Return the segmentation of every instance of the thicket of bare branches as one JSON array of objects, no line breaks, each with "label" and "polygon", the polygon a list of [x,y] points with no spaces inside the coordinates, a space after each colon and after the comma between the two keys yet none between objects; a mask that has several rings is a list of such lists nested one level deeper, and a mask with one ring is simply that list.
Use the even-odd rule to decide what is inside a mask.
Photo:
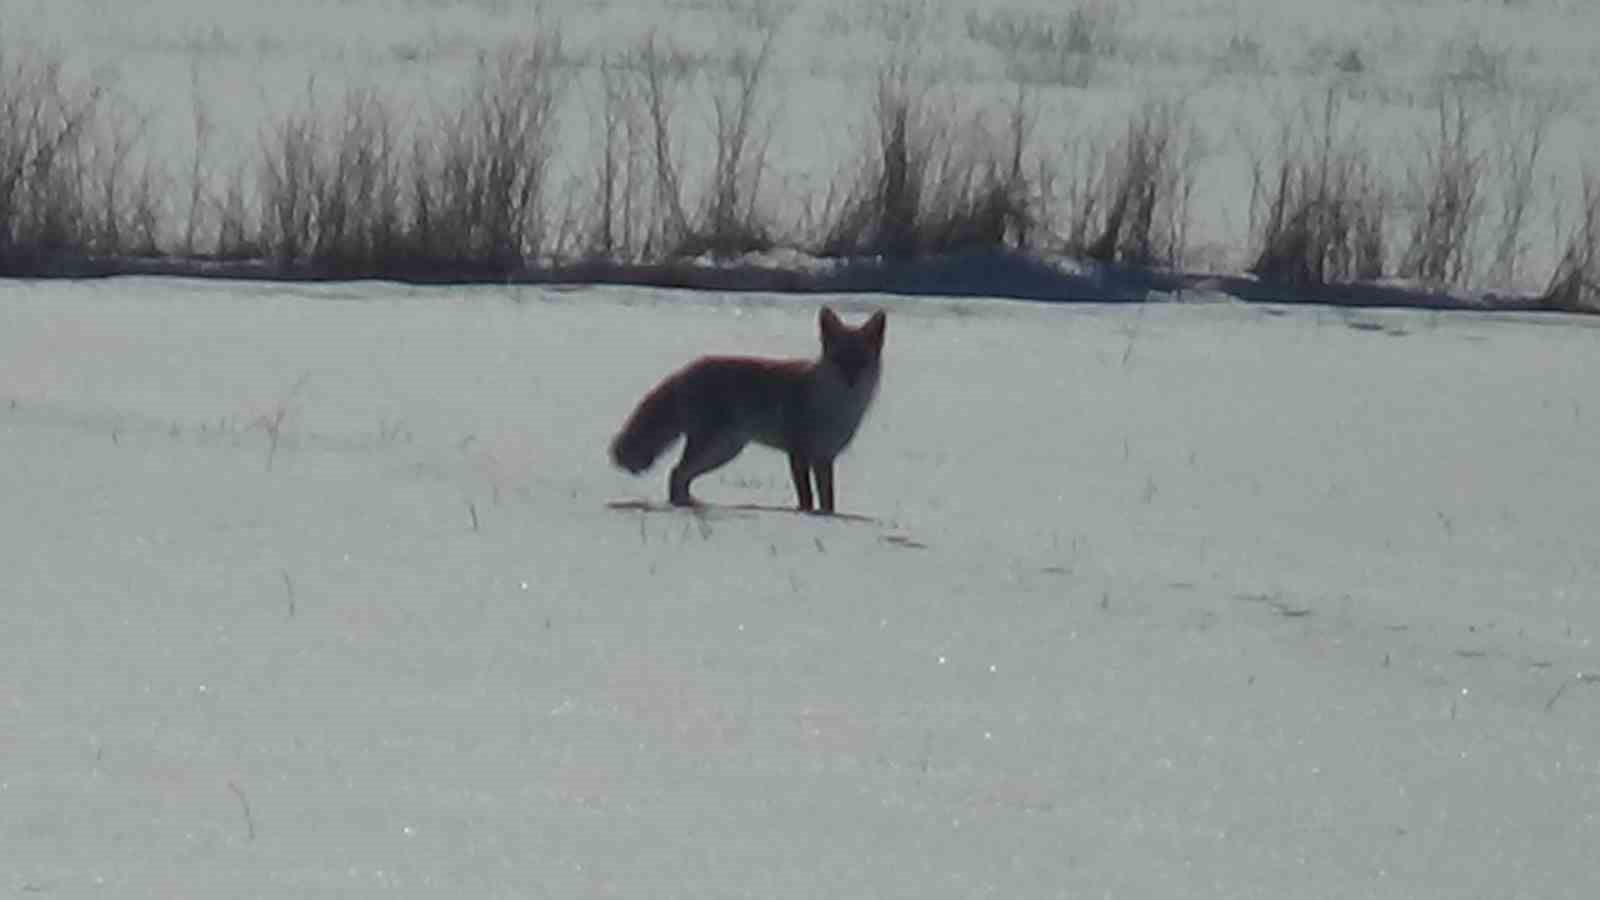
[{"label": "thicket of bare branches", "polygon": [[1582,181],[1582,203],[1575,225],[1570,228],[1565,251],[1541,300],[1547,308],[1576,312],[1600,312],[1600,171],[1585,171]]},{"label": "thicket of bare branches", "polygon": [[[631,261],[703,255],[725,258],[773,247],[773,225],[762,198],[771,132],[768,78],[778,25],[768,24],[758,49],[736,48],[724,66],[701,72],[692,59],[650,34],[629,52],[604,56],[598,66],[599,107],[591,114],[591,144],[595,150],[591,214],[583,229],[584,254],[590,258]],[[691,139],[680,126],[678,111],[687,94],[696,87],[706,91],[711,109],[710,133],[694,136],[709,143],[709,165],[704,172],[683,172],[680,160],[682,143]]]},{"label": "thicket of bare branches", "polygon": [[1068,189],[1068,248],[1095,260],[1139,265],[1181,265],[1187,238],[1189,202],[1193,192],[1193,172],[1201,149],[1182,104],[1153,99],[1144,103],[1133,113],[1118,139],[1107,146],[1090,141],[1088,155],[1082,160]]},{"label": "thicket of bare branches", "polygon": [[[631,49],[577,65],[554,36],[515,40],[482,57],[461,91],[432,108],[414,109],[375,89],[353,89],[330,102],[309,89],[301,105],[259,130],[250,161],[217,167],[213,121],[196,79],[192,153],[164,171],[140,149],[146,121],[111,94],[68,77],[60,59],[30,54],[0,56],[0,275],[68,271],[62,260],[142,255],[263,260],[280,271],[338,277],[501,277],[576,258],[611,264],[655,263],[688,257],[732,258],[782,245],[825,255],[905,259],[977,249],[1059,253],[1136,266],[1183,266],[1201,139],[1182,102],[1144,101],[1115,130],[1085,129],[1052,147],[1035,141],[1036,106],[1020,82],[1014,103],[964,109],[903,44],[880,70],[853,156],[821,196],[796,196],[803,213],[784,221],[769,167],[774,112],[783,104],[773,56],[782,17],[764,19],[756,42],[714,58],[690,54],[650,33]],[[1274,149],[1252,160],[1249,271],[1287,284],[1313,286],[1403,276],[1445,291],[1482,281],[1501,289],[1524,283],[1530,217],[1548,173],[1540,171],[1555,106],[1530,106],[1487,129],[1482,96],[1452,82],[1440,85],[1430,127],[1420,133],[1402,180],[1389,184],[1369,153],[1374,143],[1343,115],[1337,86],[1311,114],[1282,123]],[[1563,309],[1600,309],[1600,188],[1591,172],[1577,223],[1559,231],[1565,248],[1542,302]],[[575,172],[555,170],[562,130],[586,122],[591,152]],[[1009,40],[1006,20],[969,17],[969,27]],[[586,115],[562,115],[576,83]]]},{"label": "thicket of bare branches", "polygon": [[1477,114],[1462,94],[1445,92],[1437,98],[1435,130],[1421,142],[1420,158],[1408,171],[1406,200],[1411,222],[1409,241],[1399,265],[1399,274],[1434,288],[1461,287],[1475,272],[1475,240],[1484,209],[1481,187],[1487,170],[1487,158],[1477,142]]},{"label": "thicket of bare branches", "polygon": [[48,269],[52,259],[66,255],[145,255],[156,251],[164,214],[160,201],[160,177],[154,166],[136,164],[132,152],[142,134],[144,123],[100,89],[78,85],[64,76],[61,61],[25,53],[13,56],[0,54],[0,273],[21,274]]},{"label": "thicket of bare branches", "polygon": [[1320,116],[1281,123],[1275,158],[1270,164],[1259,158],[1254,161],[1252,173],[1251,218],[1252,242],[1256,249],[1250,272],[1293,286],[1307,286],[1375,279],[1384,274],[1387,255],[1386,229],[1390,210],[1390,193],[1358,141],[1342,121],[1338,95],[1331,90],[1326,94]]},{"label": "thicket of bare branches", "polygon": [[834,184],[818,218],[817,249],[828,255],[868,254],[898,259],[970,249],[1026,245],[1035,227],[1034,184],[1024,166],[1032,115],[1021,94],[998,125],[982,112],[962,114],[949,103],[936,100],[916,80],[909,64],[895,63],[880,71],[870,125],[852,167]]},{"label": "thicket of bare branches", "polygon": [[[259,209],[258,235],[234,237],[240,245],[254,244],[279,264],[346,276],[442,269],[460,273],[507,274],[536,261],[549,237],[547,194],[558,104],[565,86],[558,41],[537,40],[509,44],[481,62],[460,98],[407,135],[392,102],[370,90],[352,90],[330,114],[320,113],[314,100],[262,132],[255,183]],[[229,189],[229,207],[240,202],[246,190],[236,182]],[[237,231],[247,228],[242,217],[226,216]]]},{"label": "thicket of bare branches", "polygon": [[1522,264],[1528,248],[1525,236],[1530,210],[1534,203],[1539,165],[1557,108],[1553,101],[1535,101],[1517,105],[1494,130],[1498,139],[1493,160],[1500,178],[1499,204],[1490,269],[1486,278],[1491,287],[1510,290],[1519,286],[1522,274]]}]

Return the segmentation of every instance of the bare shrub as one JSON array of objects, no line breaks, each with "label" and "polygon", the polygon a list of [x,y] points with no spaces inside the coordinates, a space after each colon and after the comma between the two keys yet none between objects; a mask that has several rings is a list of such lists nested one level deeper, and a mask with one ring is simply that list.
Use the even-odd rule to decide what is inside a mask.
[{"label": "bare shrub", "polygon": [[[372,90],[351,90],[331,117],[318,116],[314,102],[309,111],[290,115],[263,136],[259,182],[264,211],[262,240],[270,255],[282,264],[310,264],[322,273],[344,276],[373,274],[400,257],[404,245],[405,215],[401,191],[400,159],[396,147],[394,117],[386,102]],[[226,201],[231,205],[243,202],[237,194]]]},{"label": "bare shrub", "polygon": [[258,133],[255,158],[236,159],[226,170],[219,170],[213,160],[216,125],[211,103],[205,95],[200,65],[193,62],[190,71],[191,93],[190,126],[192,148],[186,166],[187,189],[182,195],[180,213],[182,220],[177,246],[182,257],[189,259],[212,258],[233,260],[263,257],[267,254],[261,243],[263,237],[259,207],[250,200],[261,183],[270,131]]},{"label": "bare shrub", "polygon": [[600,108],[590,114],[594,150],[592,212],[583,241],[586,255],[598,259],[634,261],[644,252],[651,228],[643,192],[645,185],[645,147],[648,133],[638,88],[623,59],[608,56],[599,63]]},{"label": "bare shrub", "polygon": [[1182,106],[1176,102],[1149,100],[1133,114],[1119,138],[1110,144],[1092,139],[1080,153],[1067,190],[1067,242],[1069,250],[1103,262],[1122,262],[1137,265],[1180,264],[1186,244],[1189,200],[1193,190],[1192,170],[1199,157],[1200,147]]},{"label": "bare shrub", "polygon": [[53,261],[70,256],[145,254],[156,253],[161,216],[158,169],[151,162],[135,160],[134,152],[145,123],[99,88],[72,83],[63,73],[61,59],[24,54],[11,60],[0,56],[0,271],[12,274],[34,273]]},{"label": "bare shrub", "polygon": [[842,184],[836,181],[822,215],[821,252],[830,255],[872,254],[895,258],[1025,244],[1035,223],[1030,198],[1033,186],[1023,166],[1031,118],[1021,94],[999,133],[981,113],[963,117],[947,105],[935,105],[912,80],[909,66],[899,62],[881,71],[866,148]]},{"label": "bare shrub", "polygon": [[1600,171],[1589,169],[1584,172],[1582,188],[1583,203],[1577,224],[1570,229],[1564,254],[1540,302],[1546,308],[1575,312],[1600,312]]},{"label": "bare shrub", "polygon": [[777,31],[769,29],[758,52],[752,54],[741,49],[732,57],[726,82],[713,89],[714,159],[697,217],[676,253],[692,257],[704,253],[725,257],[772,247],[770,228],[762,221],[758,206],[761,184],[765,169],[770,130],[762,121],[761,94],[764,75],[769,67]]},{"label": "bare shrub", "polygon": [[224,183],[222,197],[216,202],[217,230],[215,256],[220,259],[241,259],[260,258],[265,252],[261,242],[261,230],[256,209],[247,198],[248,185],[247,166],[241,163],[230,172]]},{"label": "bare shrub", "polygon": [[1473,275],[1475,233],[1483,212],[1479,187],[1486,168],[1486,158],[1476,144],[1477,119],[1464,96],[1455,92],[1440,92],[1436,108],[1436,131],[1422,140],[1421,157],[1408,171],[1407,206],[1411,221],[1409,244],[1400,264],[1399,273],[1433,287],[1458,287]]},{"label": "bare shrub", "polygon": [[324,160],[326,143],[323,133],[324,125],[317,119],[313,103],[311,111],[290,115],[267,130],[261,139],[258,181],[262,204],[261,243],[279,263],[291,264],[306,260],[316,240],[315,205],[321,182],[327,178],[327,164]]},{"label": "bare shrub", "polygon": [[[555,113],[563,82],[556,69],[560,42],[541,37],[509,43],[481,61],[459,100],[416,127],[409,140],[391,103],[371,89],[350,90],[331,116],[320,115],[313,99],[305,111],[292,113],[262,134],[257,185],[260,206],[259,243],[280,266],[308,266],[322,274],[344,277],[422,272],[503,275],[516,270],[544,251],[547,232],[546,189]],[[243,190],[236,179],[223,203],[219,253],[249,247]]]},{"label": "bare shrub", "polygon": [[331,272],[368,273],[401,257],[406,249],[402,178],[394,117],[386,102],[371,90],[356,90],[346,95],[333,137],[333,155],[326,161],[330,171],[318,181],[315,199],[317,230],[311,254],[313,262]]},{"label": "bare shrub", "polygon": [[1496,164],[1502,180],[1489,281],[1492,286],[1504,289],[1515,289],[1521,275],[1521,262],[1528,249],[1523,235],[1533,197],[1538,165],[1556,109],[1554,102],[1537,101],[1531,104],[1517,104],[1497,129]]},{"label": "bare shrub", "polygon": [[134,151],[142,139],[148,123],[146,117],[133,115],[125,107],[109,105],[102,108],[94,123],[79,166],[83,189],[88,192],[87,249],[93,253],[122,256],[130,255],[151,256],[159,252],[164,210],[160,201],[162,177],[153,161],[135,158]]},{"label": "bare shrub", "polygon": [[196,257],[199,252],[200,233],[208,217],[205,205],[208,184],[211,174],[208,168],[214,124],[209,105],[201,94],[201,78],[198,64],[192,63],[190,73],[192,102],[191,107],[191,124],[193,145],[188,170],[189,189],[187,197],[181,252],[188,257]]},{"label": "bare shrub", "polygon": [[99,98],[88,92],[75,90],[63,83],[60,60],[36,60],[26,56],[15,61],[0,60],[6,64],[0,77],[0,264],[9,271],[26,270],[44,256],[81,247],[85,202],[75,182],[72,163]]},{"label": "bare shrub", "polygon": [[687,78],[690,67],[685,57],[673,50],[660,47],[652,31],[633,53],[633,66],[640,78],[640,93],[648,121],[653,178],[653,220],[645,254],[682,246],[691,232],[689,218],[686,212],[680,176],[675,157],[673,123],[680,87]]},{"label": "bare shrub", "polygon": [[[617,255],[619,234],[625,237],[621,248],[638,256],[700,256],[728,257],[772,247],[771,228],[761,211],[760,199],[771,129],[763,95],[780,21],[772,21],[756,51],[738,49],[718,68],[659,41],[653,31],[619,62],[608,61],[601,69],[601,101],[597,197],[598,222],[591,227],[591,254]],[[677,114],[687,90],[698,83],[705,83],[710,113],[710,163],[707,171],[686,173],[680,168]],[[640,190],[641,159],[649,161],[649,191]],[[647,194],[648,209],[639,206],[640,194]]]},{"label": "bare shrub", "polygon": [[1389,193],[1354,135],[1343,129],[1337,92],[1327,92],[1320,118],[1303,123],[1286,120],[1281,126],[1275,163],[1269,167],[1259,156],[1253,163],[1250,237],[1257,250],[1250,272],[1290,285],[1311,286],[1381,278],[1385,268]]},{"label": "bare shrub", "polygon": [[1028,247],[1037,224],[1035,186],[1025,166],[1033,114],[1021,92],[998,127],[982,112],[956,121],[960,136],[942,141],[918,217],[917,241],[920,252],[944,252],[973,248]]},{"label": "bare shrub", "polygon": [[543,252],[547,235],[546,192],[557,106],[566,84],[557,67],[560,57],[560,40],[543,36],[507,43],[499,52],[481,61],[460,103],[426,123],[415,141],[406,168],[410,191],[410,214],[405,223],[410,265],[499,274],[512,272]]},{"label": "bare shrub", "polygon": [[822,251],[830,256],[870,252],[892,257],[909,257],[915,252],[914,226],[934,142],[925,113],[926,98],[921,91],[913,87],[907,62],[893,62],[880,73],[872,114],[874,129],[851,184],[840,193],[836,211],[829,215]]}]

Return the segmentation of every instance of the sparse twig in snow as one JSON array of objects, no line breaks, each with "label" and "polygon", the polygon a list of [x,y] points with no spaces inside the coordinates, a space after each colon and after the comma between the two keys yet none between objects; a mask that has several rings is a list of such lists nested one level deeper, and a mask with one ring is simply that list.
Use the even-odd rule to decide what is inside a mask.
[{"label": "sparse twig in snow", "polygon": [[257,417],[254,423],[267,434],[269,443],[265,470],[271,471],[280,440],[282,424],[288,416],[290,404],[309,379],[310,373],[304,371],[285,395],[269,412]]},{"label": "sparse twig in snow", "polygon": [[1562,682],[1546,703],[1544,708],[1546,713],[1551,712],[1555,704],[1562,696],[1570,683],[1570,678]]},{"label": "sparse twig in snow", "polygon": [[287,411],[283,406],[279,406],[270,414],[259,417],[257,423],[267,433],[269,444],[265,467],[268,472],[272,470],[281,432],[281,426]]},{"label": "sparse twig in snow", "polygon": [[1129,368],[1133,357],[1140,333],[1144,309],[1142,304],[1135,314],[1133,322],[1123,327],[1123,332],[1128,340],[1121,358],[1121,366],[1125,369]]},{"label": "sparse twig in snow", "polygon": [[247,839],[253,841],[256,836],[256,830],[251,808],[247,798],[242,789],[235,781],[231,780],[227,782],[229,788],[239,801],[246,826]]},{"label": "sparse twig in snow", "polygon": [[294,618],[296,611],[296,595],[294,585],[291,577],[286,569],[280,569],[280,574],[286,590],[288,614],[289,618]]}]

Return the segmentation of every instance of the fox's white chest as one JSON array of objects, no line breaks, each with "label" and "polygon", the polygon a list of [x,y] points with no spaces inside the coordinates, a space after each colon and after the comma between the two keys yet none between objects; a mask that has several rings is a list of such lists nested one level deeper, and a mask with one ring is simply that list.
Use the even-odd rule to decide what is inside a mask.
[{"label": "fox's white chest", "polygon": [[809,386],[807,407],[810,419],[808,431],[813,455],[821,459],[833,459],[849,444],[859,427],[875,395],[879,374],[877,369],[868,369],[852,384],[846,381],[836,369],[823,364],[817,370]]}]

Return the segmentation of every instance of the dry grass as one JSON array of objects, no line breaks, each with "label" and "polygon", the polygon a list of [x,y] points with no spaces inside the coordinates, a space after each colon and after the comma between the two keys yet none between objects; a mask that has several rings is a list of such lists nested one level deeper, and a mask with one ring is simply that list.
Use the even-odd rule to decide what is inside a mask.
[{"label": "dry grass", "polygon": [[481,63],[461,104],[440,113],[417,137],[409,166],[412,203],[407,244],[420,262],[429,266],[507,274],[540,256],[548,236],[547,190],[558,104],[566,88],[559,38],[539,37],[507,43],[494,57]]},{"label": "dry grass", "polygon": [[[349,92],[332,115],[321,115],[310,100],[307,112],[291,114],[262,134],[256,184],[260,210],[259,235],[253,240],[242,233],[222,243],[257,244],[282,267],[307,267],[322,275],[349,277],[428,270],[496,275],[514,272],[538,257],[548,239],[547,186],[557,105],[565,84],[558,69],[558,39],[508,42],[498,53],[481,61],[463,95],[415,132],[407,145],[392,103],[370,89]],[[236,182],[225,207],[236,212],[246,192]],[[231,213],[224,218],[242,232],[243,217]]]},{"label": "dry grass", "polygon": [[[779,25],[772,23],[756,49],[736,49],[725,66],[713,69],[649,33],[631,52],[602,61],[600,73],[601,108],[593,119],[598,157],[592,221],[586,226],[588,257],[627,260],[711,256],[722,259],[772,247],[772,226],[760,203],[771,131],[765,90]],[[678,124],[678,108],[696,87],[706,92],[711,114],[707,171],[684,173],[679,152],[685,137]]]},{"label": "dry grass", "polygon": [[752,251],[766,250],[772,246],[771,229],[761,211],[759,201],[771,134],[762,103],[764,80],[770,67],[777,31],[768,30],[758,52],[736,51],[730,62],[728,76],[712,89],[714,155],[712,166],[694,224],[677,250],[677,255],[692,256],[708,253],[718,257],[730,257]]},{"label": "dry grass", "polygon": [[1326,94],[1320,117],[1308,122],[1285,121],[1281,127],[1275,161],[1270,166],[1258,158],[1252,167],[1251,232],[1256,254],[1249,271],[1288,285],[1309,286],[1377,279],[1383,275],[1386,259],[1386,227],[1389,214],[1389,193],[1356,139],[1342,124],[1338,96],[1332,89]]},{"label": "dry grass", "polygon": [[100,89],[73,83],[64,76],[61,59],[26,53],[0,57],[0,273],[29,274],[48,269],[53,259],[75,255],[152,254],[158,251],[163,213],[160,202],[162,179],[154,165],[136,165],[131,153],[143,133],[143,121]]},{"label": "dry grass", "polygon": [[[193,155],[175,160],[175,180],[141,153],[146,121],[112,94],[69,77],[60,59],[27,53],[0,56],[0,275],[69,272],[74,260],[174,252],[179,258],[267,260],[269,272],[330,277],[500,278],[577,257],[609,263],[652,264],[701,255],[723,260],[781,245],[829,255],[907,259],[979,249],[1064,250],[1095,260],[1137,266],[1183,267],[1199,138],[1181,102],[1146,101],[1105,134],[1080,131],[1066,144],[1040,148],[1033,139],[1036,112],[1021,84],[1014,103],[969,109],[916,64],[920,14],[907,5],[883,22],[898,48],[879,71],[855,152],[822,196],[798,196],[804,214],[786,221],[769,200],[778,15],[765,16],[756,42],[721,58],[690,54],[652,35],[592,67],[584,116],[564,115],[575,75],[556,35],[514,40],[481,58],[460,92],[435,109],[417,110],[377,90],[353,90],[329,103],[309,90],[298,108],[259,131],[252,160],[230,167],[215,166],[212,112],[197,98],[193,113]],[[1468,47],[1447,79],[1402,183],[1387,184],[1368,152],[1373,143],[1342,118],[1335,90],[1312,114],[1283,123],[1274,152],[1255,158],[1250,213],[1251,271],[1287,284],[1313,286],[1403,275],[1435,289],[1454,290],[1482,280],[1499,289],[1526,283],[1530,210],[1535,204],[1554,107],[1527,107],[1490,129],[1476,104],[1498,80],[1493,58]],[[1062,15],[970,14],[968,36],[1009,52],[1104,57],[1117,49],[1117,18],[1109,4],[1084,1]],[[1564,252],[1541,300],[1562,309],[1600,309],[1600,188],[1589,174],[1578,224],[1557,231]],[[561,127],[585,121],[593,153],[573,171],[552,172]]]},{"label": "dry grass", "polygon": [[1565,252],[1541,300],[1541,305],[1547,308],[1572,312],[1600,312],[1600,171],[1590,170],[1585,172],[1582,181],[1582,204],[1576,225],[1570,229]]},{"label": "dry grass", "polygon": [[1462,287],[1475,273],[1474,243],[1484,210],[1480,189],[1488,168],[1486,156],[1477,144],[1478,117],[1463,93],[1440,92],[1436,104],[1435,129],[1420,141],[1420,159],[1409,168],[1406,206],[1411,222],[1409,242],[1399,266],[1399,273],[1433,288]]},{"label": "dry grass", "polygon": [[1024,167],[1031,116],[1021,95],[999,128],[981,113],[961,116],[951,105],[933,100],[925,89],[915,83],[909,65],[895,63],[880,72],[871,125],[855,165],[834,185],[822,214],[818,248],[824,255],[874,255],[897,259],[980,248],[1026,245],[1036,222],[1031,201],[1034,186]]},{"label": "dry grass", "polygon": [[1522,262],[1528,250],[1525,235],[1540,163],[1548,133],[1557,111],[1557,103],[1547,100],[1515,105],[1495,130],[1497,138],[1495,162],[1501,180],[1498,211],[1491,264],[1486,280],[1491,287],[1508,290],[1518,288],[1522,275]]},{"label": "dry grass", "polygon": [[1188,207],[1193,188],[1193,171],[1201,149],[1181,103],[1153,100],[1145,102],[1130,118],[1118,139],[1108,143],[1092,139],[1081,146],[1065,187],[1066,243],[1069,250],[1099,261],[1143,265],[1181,265],[1187,239]]},{"label": "dry grass", "polygon": [[593,152],[591,216],[583,228],[584,255],[597,260],[636,262],[648,254],[648,240],[654,229],[645,196],[648,162],[645,151],[648,128],[643,116],[639,89],[624,60],[609,56],[600,61],[598,74],[599,106],[589,114]]}]

